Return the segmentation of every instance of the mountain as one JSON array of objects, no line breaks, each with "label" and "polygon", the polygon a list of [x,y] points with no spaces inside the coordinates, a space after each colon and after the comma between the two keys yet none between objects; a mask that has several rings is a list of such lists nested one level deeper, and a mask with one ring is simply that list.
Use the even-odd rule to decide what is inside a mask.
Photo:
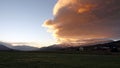
[{"label": "mountain", "polygon": [[100,51],[104,50],[114,52],[120,51],[120,41],[109,41],[103,42],[103,41],[100,43],[101,42],[93,44],[82,45],[76,46],[72,45],[74,46],[68,45],[68,46],[65,44],[58,44],[46,47],[40,48],[40,51],[80,51],[80,49],[83,49],[87,51],[95,51],[102,50]]},{"label": "mountain", "polygon": [[9,44],[2,42],[0,42],[0,51],[9,51],[14,50],[6,46],[10,45]]},{"label": "mountain", "polygon": [[39,49],[40,48],[30,46],[28,45],[19,45],[13,46],[12,44],[4,42],[0,42],[0,50],[9,50],[22,51],[35,51]]},{"label": "mountain", "polygon": [[30,46],[28,45],[16,45],[18,46],[13,46],[12,49],[22,51],[36,51],[40,48]]},{"label": "mountain", "polygon": [[8,51],[13,50],[1,44],[0,45],[0,51]]},{"label": "mountain", "polygon": [[47,47],[43,47],[38,50],[43,51],[55,51],[62,50],[64,48],[60,46],[62,45],[57,45],[59,44],[55,45],[52,45]]}]

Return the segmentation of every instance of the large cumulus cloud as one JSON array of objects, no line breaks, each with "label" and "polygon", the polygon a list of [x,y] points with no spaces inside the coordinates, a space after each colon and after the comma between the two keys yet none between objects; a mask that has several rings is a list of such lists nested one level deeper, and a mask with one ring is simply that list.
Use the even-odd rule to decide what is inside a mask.
[{"label": "large cumulus cloud", "polygon": [[61,42],[65,41],[69,41],[74,42],[80,40],[92,39],[111,38],[120,38],[120,0],[58,0],[57,4],[55,5],[53,15],[54,13],[54,18],[49,20],[45,21],[44,26],[46,26],[51,29],[55,37]]}]

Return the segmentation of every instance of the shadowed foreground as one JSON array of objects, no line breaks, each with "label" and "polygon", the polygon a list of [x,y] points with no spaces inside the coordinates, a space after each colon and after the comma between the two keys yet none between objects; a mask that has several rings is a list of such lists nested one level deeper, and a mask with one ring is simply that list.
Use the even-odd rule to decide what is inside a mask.
[{"label": "shadowed foreground", "polygon": [[61,53],[49,53],[33,52],[0,52],[0,68],[120,68],[120,55],[96,55],[80,54],[76,54],[70,53],[72,54],[63,53],[65,54]]}]

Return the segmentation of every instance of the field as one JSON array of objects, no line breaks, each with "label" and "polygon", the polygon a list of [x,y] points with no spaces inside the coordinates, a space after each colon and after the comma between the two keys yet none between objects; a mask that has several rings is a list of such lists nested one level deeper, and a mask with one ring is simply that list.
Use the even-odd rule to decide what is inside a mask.
[{"label": "field", "polygon": [[120,55],[96,55],[84,54],[74,53],[76,54],[72,53],[50,53],[34,52],[0,52],[0,68],[120,68]]}]

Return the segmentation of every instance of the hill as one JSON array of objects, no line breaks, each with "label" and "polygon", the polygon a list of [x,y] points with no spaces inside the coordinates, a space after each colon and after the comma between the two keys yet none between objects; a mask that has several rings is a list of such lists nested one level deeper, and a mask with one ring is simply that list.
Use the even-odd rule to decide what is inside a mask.
[{"label": "hill", "polygon": [[58,44],[46,47],[40,48],[40,51],[105,51],[116,52],[120,51],[120,41],[111,41],[109,42],[104,43],[92,44],[82,45],[76,46],[72,45],[74,46],[69,45],[65,45],[65,46],[62,44]]},{"label": "hill", "polygon": [[1,42],[0,43],[0,51],[9,51],[14,50],[8,47],[6,46],[9,45],[9,44]]},{"label": "hill", "polygon": [[30,46],[28,45],[16,45],[18,46],[13,46],[12,49],[22,51],[36,51],[40,48]]}]

